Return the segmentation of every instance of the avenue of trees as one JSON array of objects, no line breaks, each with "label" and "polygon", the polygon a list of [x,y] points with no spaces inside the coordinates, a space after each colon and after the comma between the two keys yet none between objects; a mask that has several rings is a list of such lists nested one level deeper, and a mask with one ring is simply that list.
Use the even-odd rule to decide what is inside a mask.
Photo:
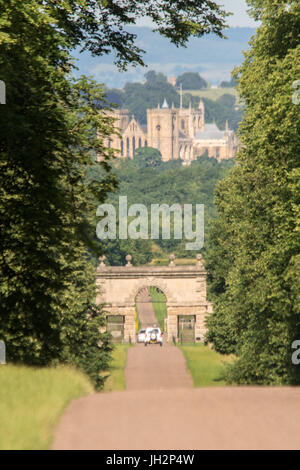
[{"label": "avenue of trees", "polygon": [[[104,138],[112,133],[112,122],[99,111],[99,101],[105,106],[102,87],[83,77],[77,81],[70,80],[73,68],[72,50],[78,47],[89,50],[95,55],[102,55],[114,51],[119,68],[143,63],[142,52],[135,43],[135,36],[126,31],[126,25],[133,24],[139,16],[151,17],[158,32],[178,46],[184,46],[190,36],[200,37],[211,31],[222,37],[226,13],[214,2],[206,0],[201,2],[172,0],[146,2],[139,0],[128,0],[122,3],[98,0],[0,0],[0,79],[6,83],[6,105],[1,105],[0,124],[0,244],[0,337],[7,345],[7,360],[36,365],[47,365],[62,362],[75,364],[87,372],[97,387],[101,387],[104,379],[100,373],[108,368],[111,348],[109,335],[98,332],[104,321],[104,310],[95,306],[95,268],[92,262],[104,249],[95,239],[94,214],[97,206],[117,184],[110,165],[111,150],[104,147]],[[103,159],[97,166],[101,174],[101,181],[89,177],[97,152]]]},{"label": "avenue of trees", "polygon": [[[105,309],[95,305],[95,268],[98,256],[105,253],[112,264],[123,264],[125,254],[132,253],[137,264],[147,262],[153,255],[149,240],[100,243],[95,234],[97,206],[103,202],[117,202],[119,193],[128,195],[128,203],[204,203],[207,209],[206,229],[209,233],[209,244],[204,254],[209,275],[210,297],[214,303],[214,313],[209,317],[207,339],[222,353],[233,353],[237,359],[227,370],[227,382],[243,384],[300,384],[300,367],[292,363],[292,342],[300,339],[300,197],[299,140],[300,130],[299,99],[293,99],[294,85],[299,79],[300,47],[300,9],[298,0],[248,0],[253,16],[261,22],[243,64],[236,70],[235,77],[245,109],[240,130],[241,146],[236,165],[229,161],[218,164],[215,159],[201,158],[189,167],[182,167],[179,162],[161,163],[158,153],[140,152],[133,161],[117,162],[116,170],[112,170],[112,150],[104,147],[105,138],[111,134],[113,122],[103,110],[108,107],[104,88],[87,78],[71,79],[73,67],[72,51],[79,46],[98,56],[114,51],[119,68],[143,64],[143,52],[135,43],[135,35],[126,31],[126,26],[134,23],[139,16],[150,16],[157,31],[178,46],[185,46],[190,36],[198,37],[212,32],[222,37],[226,14],[214,1],[175,0],[154,1],[126,0],[122,3],[99,0],[0,0],[0,79],[6,83],[6,105],[0,105],[0,338],[6,342],[8,360],[38,366],[70,362],[88,373],[97,388],[101,388],[110,361],[111,345],[109,334],[100,333],[105,321]],[[162,74],[148,72],[145,84],[129,84],[124,92],[112,91],[143,123],[146,108],[166,99],[178,107],[179,95]],[[226,94],[215,103],[206,102],[208,121],[224,111],[222,121],[235,105]],[[182,244],[163,240],[157,244],[164,251],[174,250],[178,256],[186,255]],[[200,98],[184,95],[184,106],[197,105]],[[96,163],[96,154],[101,155],[101,163]],[[212,196],[217,183],[214,205]],[[108,93],[108,102],[115,101]]]},{"label": "avenue of trees", "polygon": [[300,9],[298,0],[274,2],[265,0],[248,0],[253,16],[262,21],[242,64],[236,71],[241,97],[247,103],[240,130],[241,146],[237,159],[237,164],[227,177],[217,185],[216,196],[218,218],[211,233],[206,266],[210,274],[210,290],[214,303],[214,312],[208,320],[209,331],[208,340],[214,343],[216,350],[225,353],[234,353],[238,360],[227,370],[227,380],[234,383],[247,384],[300,384],[300,367],[292,364],[293,342],[300,339],[300,185],[300,164],[299,151],[300,115],[293,83],[299,79],[300,47]]}]

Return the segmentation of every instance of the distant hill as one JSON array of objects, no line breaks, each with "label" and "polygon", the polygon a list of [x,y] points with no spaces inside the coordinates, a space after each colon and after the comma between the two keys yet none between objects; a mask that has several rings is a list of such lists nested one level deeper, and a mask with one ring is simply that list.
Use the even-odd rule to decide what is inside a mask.
[{"label": "distant hill", "polygon": [[212,34],[201,39],[191,39],[187,48],[178,48],[157,33],[153,33],[150,27],[128,27],[129,31],[137,35],[137,45],[148,52],[143,56],[148,68],[132,68],[127,72],[121,74],[113,64],[114,56],[92,57],[87,53],[80,54],[76,52],[75,57],[79,59],[77,65],[79,69],[77,74],[93,75],[98,81],[106,83],[108,87],[122,88],[126,82],[143,81],[144,74],[149,70],[160,71],[169,76],[173,75],[177,76],[186,71],[200,72],[202,76],[212,84],[217,86],[221,81],[230,80],[231,70],[242,62],[243,58],[242,51],[247,49],[250,37],[255,33],[255,28],[230,28],[225,33],[228,39],[223,40]]}]

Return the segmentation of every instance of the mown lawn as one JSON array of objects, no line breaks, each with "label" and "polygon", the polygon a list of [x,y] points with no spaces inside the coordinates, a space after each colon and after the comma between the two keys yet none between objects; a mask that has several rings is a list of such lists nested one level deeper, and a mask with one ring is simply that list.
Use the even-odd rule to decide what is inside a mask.
[{"label": "mown lawn", "polygon": [[1,421],[0,432],[0,450],[37,450],[50,448],[54,428],[64,410],[71,400],[93,392],[93,387],[88,378],[80,372],[70,367],[44,368],[32,368],[24,366],[2,365],[0,369],[0,417]]},{"label": "mown lawn", "polygon": [[188,93],[202,98],[206,98],[215,101],[225,94],[230,94],[237,97],[237,91],[233,88],[219,88],[215,89],[211,88],[210,89],[194,90],[188,90],[184,91],[184,93]]},{"label": "mown lawn", "polygon": [[187,367],[191,373],[195,387],[214,387],[226,385],[225,381],[221,378],[224,371],[225,363],[232,361],[232,356],[224,356],[210,349],[202,344],[196,344],[194,345],[183,345],[179,346],[185,356]]},{"label": "mown lawn", "polygon": [[164,331],[164,321],[167,316],[166,298],[164,294],[160,292],[157,291],[155,287],[150,287],[150,294],[152,298],[153,302],[153,307],[155,315],[160,327],[161,331]]},{"label": "mown lawn", "polygon": [[108,378],[106,379],[103,391],[105,392],[116,391],[124,390],[126,388],[125,377],[124,373],[127,359],[127,352],[130,345],[128,344],[116,344],[114,350],[112,354],[112,361],[110,369]]}]

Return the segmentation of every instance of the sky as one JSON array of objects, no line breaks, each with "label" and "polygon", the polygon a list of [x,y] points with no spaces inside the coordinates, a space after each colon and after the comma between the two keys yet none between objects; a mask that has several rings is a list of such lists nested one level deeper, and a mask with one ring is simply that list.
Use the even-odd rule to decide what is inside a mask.
[{"label": "sky", "polygon": [[240,27],[256,27],[257,23],[248,15],[247,11],[249,8],[245,0],[216,0],[216,3],[220,3],[220,5],[224,5],[226,11],[231,11],[234,15],[228,19],[229,25],[233,27],[239,26]]},{"label": "sky", "polygon": [[[113,63],[112,55],[94,58],[89,53],[77,54],[79,70],[79,74],[93,75],[95,79],[106,84],[110,87],[122,88],[127,82],[144,80],[144,75],[147,70],[154,70],[163,73],[168,76],[173,75],[177,76],[185,71],[198,72],[213,85],[218,85],[221,81],[230,80],[232,69],[243,61],[242,50],[247,49],[247,45],[251,30],[249,30],[249,37],[246,41],[242,33],[230,41],[219,42],[210,36],[199,39],[197,50],[190,45],[184,50],[178,50],[168,42],[168,48],[161,49],[167,41],[162,39],[154,44],[145,35],[137,38],[138,45],[143,49],[147,50],[147,54],[144,58],[149,69],[139,67],[135,69],[129,68],[128,72],[120,73]],[[234,13],[226,19],[230,27],[256,28],[258,24],[247,14],[248,7],[245,0],[213,0],[223,6],[226,11]],[[155,27],[149,18],[141,18],[136,22],[136,26]],[[177,50],[175,57],[173,49]]]},{"label": "sky", "polygon": [[[247,5],[245,0],[214,0],[219,4],[224,6],[226,11],[233,13],[233,16],[228,18],[228,22],[231,27],[257,27],[257,23],[248,15],[247,11],[249,8]],[[151,22],[148,18],[138,20],[137,25],[140,26],[151,26]]]}]

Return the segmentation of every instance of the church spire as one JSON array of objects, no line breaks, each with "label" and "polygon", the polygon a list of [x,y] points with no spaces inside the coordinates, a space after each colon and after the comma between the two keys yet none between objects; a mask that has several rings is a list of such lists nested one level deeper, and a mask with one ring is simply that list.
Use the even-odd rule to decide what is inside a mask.
[{"label": "church spire", "polygon": [[205,108],[204,107],[204,103],[201,97],[200,99],[198,108],[201,109]]},{"label": "church spire", "polygon": [[162,109],[168,109],[169,107],[166,99],[165,97],[162,107]]},{"label": "church spire", "polygon": [[180,85],[180,109],[182,109],[183,99],[182,82]]},{"label": "church spire", "polygon": [[229,133],[229,127],[228,120],[226,120],[225,128],[225,132],[227,136]]}]

